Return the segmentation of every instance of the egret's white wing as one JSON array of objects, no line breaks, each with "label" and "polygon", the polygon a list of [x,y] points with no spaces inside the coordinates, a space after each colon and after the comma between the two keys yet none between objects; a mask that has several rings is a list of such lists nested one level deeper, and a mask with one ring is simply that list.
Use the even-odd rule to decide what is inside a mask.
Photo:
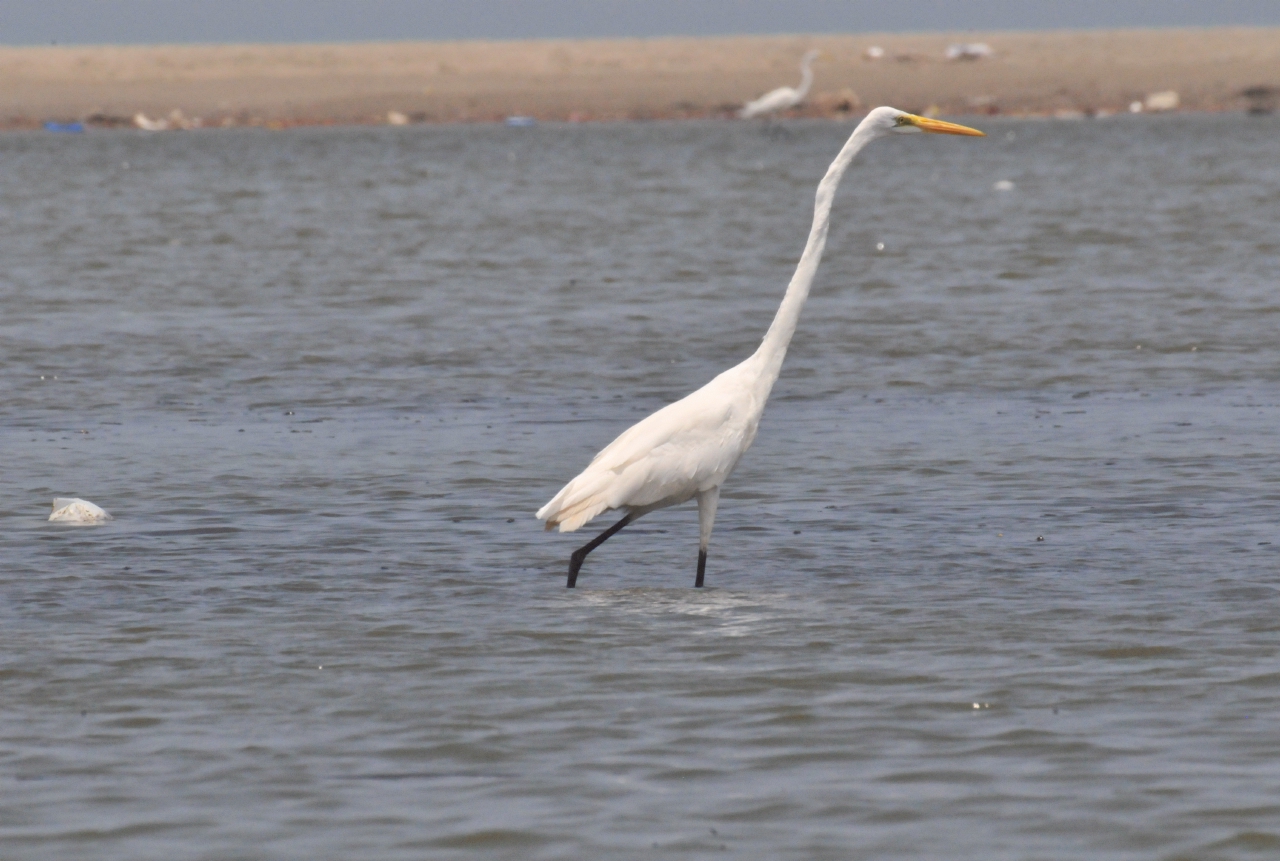
[{"label": "egret's white wing", "polygon": [[733,468],[750,441],[754,422],[750,391],[737,385],[728,371],[690,395],[659,410],[627,430],[607,446],[536,515],[551,528],[558,525],[562,531],[573,531],[605,510],[624,507],[637,508],[685,501],[699,491],[720,484]]}]

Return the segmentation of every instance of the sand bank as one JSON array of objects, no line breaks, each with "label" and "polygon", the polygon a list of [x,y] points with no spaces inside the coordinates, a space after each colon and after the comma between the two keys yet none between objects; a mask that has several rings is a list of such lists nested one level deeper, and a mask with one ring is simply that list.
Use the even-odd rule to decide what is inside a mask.
[{"label": "sand bank", "polygon": [[[1241,93],[1280,88],[1280,28],[1190,29],[1021,33],[885,34],[618,40],[270,45],[0,48],[0,126],[33,127],[47,120],[126,124],[138,113],[160,118],[179,110],[186,124],[198,117],[201,125],[273,125],[388,122],[388,115],[411,122],[489,121],[519,114],[544,119],[609,120],[729,115],[742,102],[776,86],[798,83],[797,60],[809,46],[824,50],[810,99],[796,114],[822,117],[887,103],[918,112],[933,106],[945,113],[1043,114],[1124,110],[1156,91],[1177,91],[1180,110],[1241,110],[1250,103]],[[994,56],[977,60],[945,60],[947,47],[957,42],[990,44]],[[873,45],[884,50],[880,60],[867,59]]]}]

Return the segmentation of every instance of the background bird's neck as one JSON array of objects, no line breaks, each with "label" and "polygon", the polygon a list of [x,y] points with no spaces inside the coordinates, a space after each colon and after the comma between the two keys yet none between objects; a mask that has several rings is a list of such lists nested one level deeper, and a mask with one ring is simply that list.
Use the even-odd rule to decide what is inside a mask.
[{"label": "background bird's neck", "polygon": [[779,373],[789,345],[794,334],[803,305],[808,295],[823,253],[828,233],[830,212],[837,188],[847,167],[860,150],[872,139],[879,135],[877,129],[865,120],[855,130],[831,165],[817,189],[813,222],[806,246],[777,313],[760,346],[752,358],[759,363],[760,397],[762,404]]},{"label": "background bird's neck", "polygon": [[802,80],[796,92],[799,98],[803,99],[807,94],[813,82],[813,74],[811,66],[812,61],[808,60],[801,66]]}]

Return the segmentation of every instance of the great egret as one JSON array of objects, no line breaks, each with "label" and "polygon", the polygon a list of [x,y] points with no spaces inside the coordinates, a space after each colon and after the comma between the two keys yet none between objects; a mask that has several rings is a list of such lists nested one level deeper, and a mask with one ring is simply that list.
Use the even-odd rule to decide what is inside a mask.
[{"label": "great egret", "polygon": [[776,112],[796,106],[805,100],[813,81],[812,64],[821,52],[817,49],[812,49],[805,54],[800,65],[802,79],[799,88],[780,87],[746,104],[739,112],[739,117],[745,119]]},{"label": "great egret", "polygon": [[969,127],[909,114],[890,107],[877,107],[856,127],[817,187],[813,224],[803,252],[778,311],[758,350],[742,363],[720,374],[702,388],[650,415],[621,434],[592,460],[588,467],[559,491],[536,515],[549,528],[572,533],[605,510],[624,509],[626,516],[571,555],[566,586],[573,588],[585,557],[611,536],[646,513],[697,498],[700,526],[700,541],[695,587],[703,586],[709,542],[721,487],[754,439],[767,398],[777,377],[822,256],[828,232],[830,211],[837,187],[852,158],[872,140],[896,132],[924,132],[978,136],[985,134]]}]

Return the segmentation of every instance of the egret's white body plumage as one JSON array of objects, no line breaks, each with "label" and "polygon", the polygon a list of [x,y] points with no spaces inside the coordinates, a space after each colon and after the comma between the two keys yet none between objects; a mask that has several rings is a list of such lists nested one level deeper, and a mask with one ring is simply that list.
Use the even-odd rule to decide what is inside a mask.
[{"label": "egret's white body plumage", "polygon": [[852,133],[817,188],[813,225],[802,255],[778,311],[759,348],[748,358],[682,399],[664,407],[623,432],[536,513],[547,527],[571,533],[608,509],[626,510],[627,518],[603,536],[577,552],[571,560],[569,586],[574,585],[577,568],[587,553],[621,526],[649,512],[697,498],[700,518],[700,549],[698,585],[702,585],[702,571],[718,502],[719,490],[755,438],[762,413],[781,366],[824,251],[835,190],[853,157],[870,141],[893,132],[918,131],[981,135],[976,130],[908,114],[883,106],[872,111]]},{"label": "egret's white body plumage", "polygon": [[772,380],[765,382],[751,359],[721,374],[695,392],[659,410],[624,432],[594,458],[590,464],[537,513],[538,518],[565,532],[574,531],[605,510],[627,508],[634,516],[687,501],[699,494],[718,490],[754,439]]},{"label": "egret's white body plumage", "polygon": [[801,73],[801,82],[798,88],[785,86],[777,88],[744,105],[738,116],[745,119],[773,113],[794,107],[802,103],[807,96],[813,82],[812,63],[820,54],[820,50],[814,49],[807,52],[802,59],[800,67]]}]

